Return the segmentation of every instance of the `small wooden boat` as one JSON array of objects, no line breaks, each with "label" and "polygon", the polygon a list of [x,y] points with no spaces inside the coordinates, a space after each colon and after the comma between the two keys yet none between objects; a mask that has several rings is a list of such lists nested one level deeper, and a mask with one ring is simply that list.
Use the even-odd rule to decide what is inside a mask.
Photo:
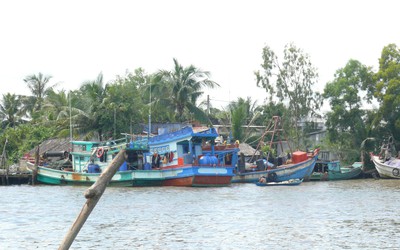
[{"label": "small wooden boat", "polygon": [[362,164],[358,162],[354,163],[351,167],[341,167],[340,161],[325,161],[317,160],[315,165],[314,170],[310,178],[311,181],[319,181],[344,180],[356,178],[362,173],[362,167],[361,169]]},{"label": "small wooden boat", "polygon": [[303,179],[290,179],[290,180],[278,182],[256,182],[256,185],[259,186],[291,186],[300,185],[303,181]]}]

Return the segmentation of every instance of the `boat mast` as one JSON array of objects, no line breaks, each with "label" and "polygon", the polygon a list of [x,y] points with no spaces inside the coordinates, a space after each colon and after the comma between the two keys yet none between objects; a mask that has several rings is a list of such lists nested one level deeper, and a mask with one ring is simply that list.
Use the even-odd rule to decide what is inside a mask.
[{"label": "boat mast", "polygon": [[[263,134],[251,159],[252,160],[253,160],[257,151],[261,151],[261,148],[264,144],[264,139],[267,134],[271,134],[271,138],[269,144],[269,149],[267,157],[267,159],[269,158],[272,148],[273,144],[279,144],[281,148],[282,153],[283,151],[283,146],[282,142],[286,142],[288,146],[290,151],[292,152],[292,150],[288,141],[282,125],[281,117],[277,116],[273,116],[272,119],[267,127],[266,131]],[[283,132],[284,140],[282,140],[281,135]]]},{"label": "boat mast", "polygon": [[69,91],[69,116],[70,116],[69,118],[70,122],[69,120],[70,124],[70,141],[72,144],[72,113],[71,108],[72,110],[71,105],[71,91]]},{"label": "boat mast", "polygon": [[147,136],[148,142],[149,143],[151,128],[151,81],[150,83],[150,94],[149,111],[148,126],[148,132]]}]

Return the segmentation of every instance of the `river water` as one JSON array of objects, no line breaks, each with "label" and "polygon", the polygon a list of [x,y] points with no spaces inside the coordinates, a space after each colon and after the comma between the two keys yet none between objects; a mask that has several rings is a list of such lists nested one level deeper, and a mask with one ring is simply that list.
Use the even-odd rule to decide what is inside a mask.
[{"label": "river water", "polygon": [[[105,192],[73,243],[70,249],[317,249],[400,249],[400,180],[388,180],[360,179],[356,180],[321,182],[305,182],[298,186],[259,187],[254,184],[234,184],[229,187],[217,188],[149,187],[141,188],[107,188]],[[0,186],[0,249],[57,249],[62,240],[81,210],[86,200],[83,195],[87,187],[66,187],[41,185],[37,186]]]}]

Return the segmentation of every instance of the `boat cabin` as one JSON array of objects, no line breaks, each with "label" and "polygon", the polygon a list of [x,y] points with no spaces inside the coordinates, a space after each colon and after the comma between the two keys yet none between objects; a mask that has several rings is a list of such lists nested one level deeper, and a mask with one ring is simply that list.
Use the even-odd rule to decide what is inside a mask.
[{"label": "boat cabin", "polygon": [[335,172],[340,172],[340,165],[339,161],[317,161],[314,167],[314,172],[317,173]]},{"label": "boat cabin", "polygon": [[153,155],[160,156],[160,165],[155,167],[166,167],[174,165],[178,165],[179,166],[191,164],[202,166],[233,165],[237,163],[237,153],[239,150],[237,146],[225,145],[215,145],[215,139],[219,136],[214,128],[200,128],[185,127],[180,130],[153,137],[149,139],[150,154],[147,159],[153,163]]}]

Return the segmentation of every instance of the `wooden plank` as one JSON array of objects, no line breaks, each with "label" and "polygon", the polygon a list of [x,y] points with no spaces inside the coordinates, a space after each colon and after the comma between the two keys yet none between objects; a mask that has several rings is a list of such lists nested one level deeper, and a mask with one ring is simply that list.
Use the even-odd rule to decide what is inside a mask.
[{"label": "wooden plank", "polygon": [[105,190],[108,184],[119,168],[125,160],[125,150],[121,150],[106,169],[102,173],[97,181],[89,188],[85,191],[84,195],[87,200],[78,216],[72,226],[67,233],[59,247],[59,250],[64,250],[69,249],[77,235],[92,211],[101,197]]}]

